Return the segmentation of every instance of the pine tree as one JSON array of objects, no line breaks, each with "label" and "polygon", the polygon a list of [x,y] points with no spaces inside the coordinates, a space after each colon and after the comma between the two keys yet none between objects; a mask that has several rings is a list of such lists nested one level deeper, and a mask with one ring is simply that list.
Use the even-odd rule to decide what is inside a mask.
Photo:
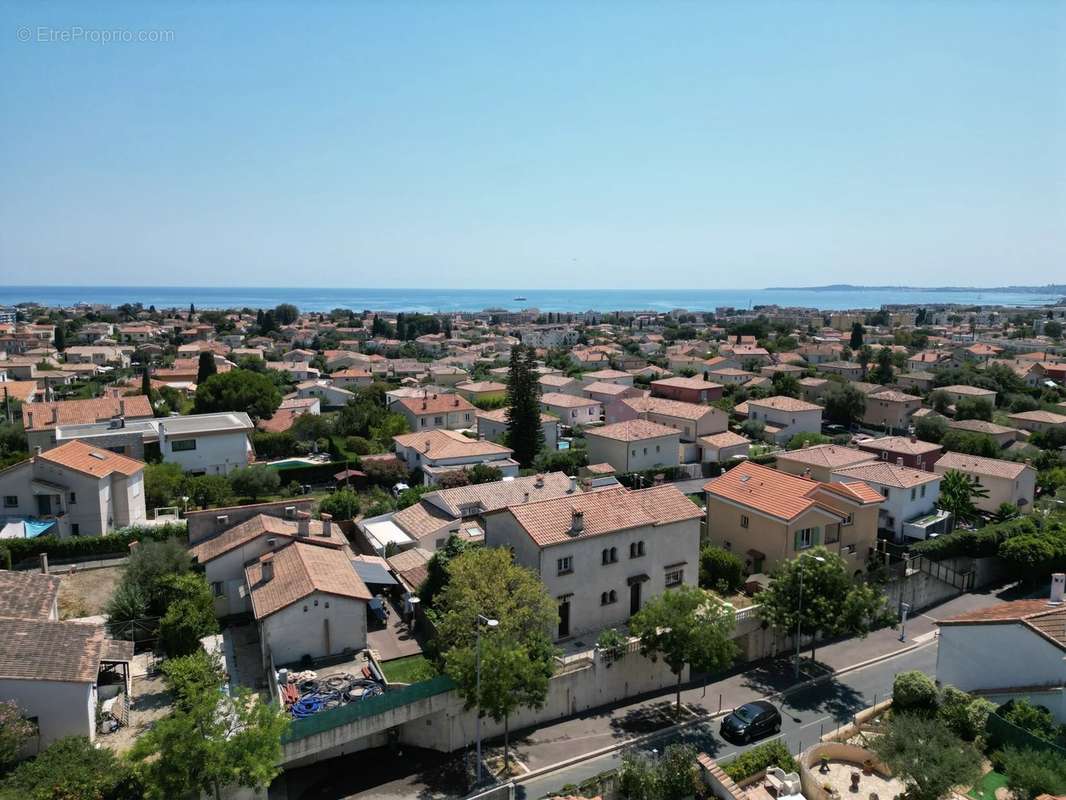
[{"label": "pine tree", "polygon": [[512,348],[508,379],[507,402],[508,442],[514,453],[514,458],[523,466],[531,465],[545,442],[540,423],[539,386],[535,369],[535,357],[533,348],[519,345]]},{"label": "pine tree", "polygon": [[196,313],[194,304],[190,302],[189,311],[189,319],[191,320],[192,318],[195,314]]},{"label": "pine tree", "polygon": [[151,387],[149,371],[147,365],[142,372],[141,389],[141,394],[150,397],[151,393]]},{"label": "pine tree", "polygon": [[210,376],[217,373],[217,369],[214,358],[214,354],[209,351],[202,351],[199,356],[197,379],[197,385],[204,383]]},{"label": "pine tree", "polygon": [[66,348],[66,330],[65,321],[60,320],[55,328],[54,343],[57,350],[62,351]]}]

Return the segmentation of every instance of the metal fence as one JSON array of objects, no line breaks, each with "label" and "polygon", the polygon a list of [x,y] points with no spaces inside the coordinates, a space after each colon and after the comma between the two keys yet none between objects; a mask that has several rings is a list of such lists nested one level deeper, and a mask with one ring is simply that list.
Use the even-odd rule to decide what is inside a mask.
[{"label": "metal fence", "polygon": [[339,727],[357,720],[376,715],[433,696],[453,690],[457,686],[448,676],[442,675],[430,679],[360,701],[346,704],[333,709],[319,712],[308,717],[293,720],[286,734],[283,738],[283,743],[298,740]]},{"label": "metal fence", "polygon": [[1056,756],[1066,761],[1066,748],[1055,743],[1035,736],[1028,731],[1015,725],[994,712],[989,714],[986,724],[986,731],[990,744],[997,749],[1007,746],[1011,746],[1020,749],[1030,749]]}]

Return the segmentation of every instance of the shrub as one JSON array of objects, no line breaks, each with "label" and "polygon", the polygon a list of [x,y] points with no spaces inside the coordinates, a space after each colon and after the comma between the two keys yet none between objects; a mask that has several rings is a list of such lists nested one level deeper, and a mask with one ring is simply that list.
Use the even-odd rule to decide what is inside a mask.
[{"label": "shrub", "polygon": [[200,649],[200,641],[203,637],[218,632],[218,626],[211,605],[206,606],[191,599],[181,599],[171,604],[160,621],[159,632],[159,642],[164,652],[171,658],[190,655]]},{"label": "shrub", "polygon": [[361,436],[350,436],[345,439],[345,447],[351,453],[358,455],[366,455],[374,452],[374,444],[368,439]]},{"label": "shrub", "polygon": [[14,701],[0,701],[0,775],[6,773],[16,762],[20,752],[27,740],[37,732],[37,726],[23,716],[22,712]]},{"label": "shrub", "polygon": [[242,497],[248,497],[255,501],[260,497],[276,493],[280,486],[280,477],[277,471],[265,465],[253,465],[237,469],[230,473],[229,481],[234,493]]},{"label": "shrub", "polygon": [[930,713],[936,711],[938,703],[938,693],[936,685],[930,677],[920,671],[907,671],[896,675],[893,685],[893,708],[903,712]]},{"label": "shrub", "polygon": [[709,544],[703,547],[700,552],[699,584],[702,588],[732,593],[738,590],[744,583],[744,562],[735,554],[717,546]]},{"label": "shrub", "polygon": [[754,774],[773,766],[779,767],[787,773],[797,771],[797,766],[795,761],[785,744],[779,740],[773,740],[753,748],[741,754],[727,764],[721,765],[724,772],[735,781],[741,781]]},{"label": "shrub", "polygon": [[55,741],[35,758],[22,763],[3,781],[4,797],[19,797],[36,800],[72,800],[80,798],[91,798],[103,800],[125,800],[144,796],[129,765],[106,747],[96,747],[86,737],[70,736]]},{"label": "shrub", "polygon": [[998,754],[997,760],[1007,779],[1007,784],[1016,800],[1033,800],[1042,794],[1059,795],[1066,793],[1066,764],[1061,760],[1050,758],[1048,752],[1031,749],[1017,749],[1009,746]]},{"label": "shrub", "polygon": [[998,713],[1001,718],[1026,731],[1035,737],[1051,742],[1055,742],[1057,738],[1061,739],[1063,735],[1050,710],[1044,706],[1031,703],[1028,699],[1022,698],[1010,701],[1000,708]]},{"label": "shrub", "polygon": [[966,741],[973,741],[984,732],[988,715],[995,710],[995,704],[983,698],[973,696],[952,686],[946,686],[941,693],[938,716],[956,735]]},{"label": "shrub", "polygon": [[171,538],[184,540],[187,531],[184,523],[168,524],[160,526],[133,526],[104,536],[89,536],[58,539],[53,536],[42,536],[31,539],[14,539],[4,540],[4,546],[10,553],[14,564],[33,559],[42,553],[47,553],[51,559],[70,559],[123,555],[128,554],[130,542],[164,541]]},{"label": "shrub", "polygon": [[359,495],[350,489],[345,488],[337,491],[323,499],[319,506],[320,513],[328,513],[336,520],[347,520],[352,519],[358,515],[360,510],[360,502]]}]

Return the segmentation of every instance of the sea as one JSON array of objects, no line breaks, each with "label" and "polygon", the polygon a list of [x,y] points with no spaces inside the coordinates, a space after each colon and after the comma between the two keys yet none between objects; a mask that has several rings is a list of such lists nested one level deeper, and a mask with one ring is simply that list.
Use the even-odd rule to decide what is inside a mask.
[{"label": "sea", "polygon": [[916,288],[732,289],[713,290],[656,288],[615,290],[595,289],[386,289],[339,287],[157,287],[135,286],[1,286],[0,306],[32,301],[46,306],[69,306],[80,304],[117,306],[127,303],[140,303],[146,308],[187,308],[191,303],[198,309],[271,308],[281,303],[292,303],[303,311],[329,311],[336,308],[356,310],[422,312],[475,312],[490,309],[520,310],[525,309],[558,312],[667,311],[677,309],[709,312],[722,307],[748,309],[762,305],[813,308],[824,310],[876,309],[884,305],[907,304],[921,305],[956,304],[971,306],[1038,306],[1057,303],[1062,297],[1056,294],[1020,291],[938,290]]}]

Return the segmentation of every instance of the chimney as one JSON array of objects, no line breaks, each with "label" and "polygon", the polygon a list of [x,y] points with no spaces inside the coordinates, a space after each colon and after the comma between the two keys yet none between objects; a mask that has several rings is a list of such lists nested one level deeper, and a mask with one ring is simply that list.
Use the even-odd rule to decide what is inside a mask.
[{"label": "chimney", "polygon": [[34,425],[33,421],[34,415],[34,411],[28,411],[27,414],[28,427],[32,430]]},{"label": "chimney", "polygon": [[42,552],[39,557],[41,573],[48,574],[49,572],[48,554],[46,552]]},{"label": "chimney", "polygon": [[120,418],[125,416],[125,403],[124,399],[119,399],[119,413]]},{"label": "chimney", "polygon": [[569,476],[569,488],[567,489],[567,493],[574,493],[577,489],[577,480],[576,476]]},{"label": "chimney", "polygon": [[572,520],[570,530],[570,535],[576,535],[580,533],[584,530],[584,513],[575,509],[572,512]]},{"label": "chimney", "polygon": [[1051,588],[1049,602],[1050,605],[1062,605],[1064,601],[1064,592],[1066,592],[1066,574],[1062,573],[1053,573],[1051,581]]},{"label": "chimney", "polygon": [[543,488],[544,484],[544,474],[538,474],[537,473],[534,486],[539,489],[539,488]]},{"label": "chimney", "polygon": [[51,406],[51,420],[52,424],[58,424],[58,408],[55,406]]},{"label": "chimney", "polygon": [[321,513],[320,515],[322,526],[322,530],[321,532],[323,537],[329,537],[332,532],[332,515],[328,513]]},{"label": "chimney", "polygon": [[261,582],[264,583],[271,581],[274,575],[274,566],[273,561],[274,557],[274,553],[267,553],[260,559],[261,569]]},{"label": "chimney", "polygon": [[901,467],[904,465],[904,461],[903,457],[897,457],[896,461],[896,465]]},{"label": "chimney", "polygon": [[909,438],[912,443],[917,441],[917,439],[916,434],[912,432]]},{"label": "chimney", "polygon": [[298,512],[297,517],[298,528],[297,535],[301,538],[305,538],[309,536],[310,530],[310,514],[307,512]]}]

